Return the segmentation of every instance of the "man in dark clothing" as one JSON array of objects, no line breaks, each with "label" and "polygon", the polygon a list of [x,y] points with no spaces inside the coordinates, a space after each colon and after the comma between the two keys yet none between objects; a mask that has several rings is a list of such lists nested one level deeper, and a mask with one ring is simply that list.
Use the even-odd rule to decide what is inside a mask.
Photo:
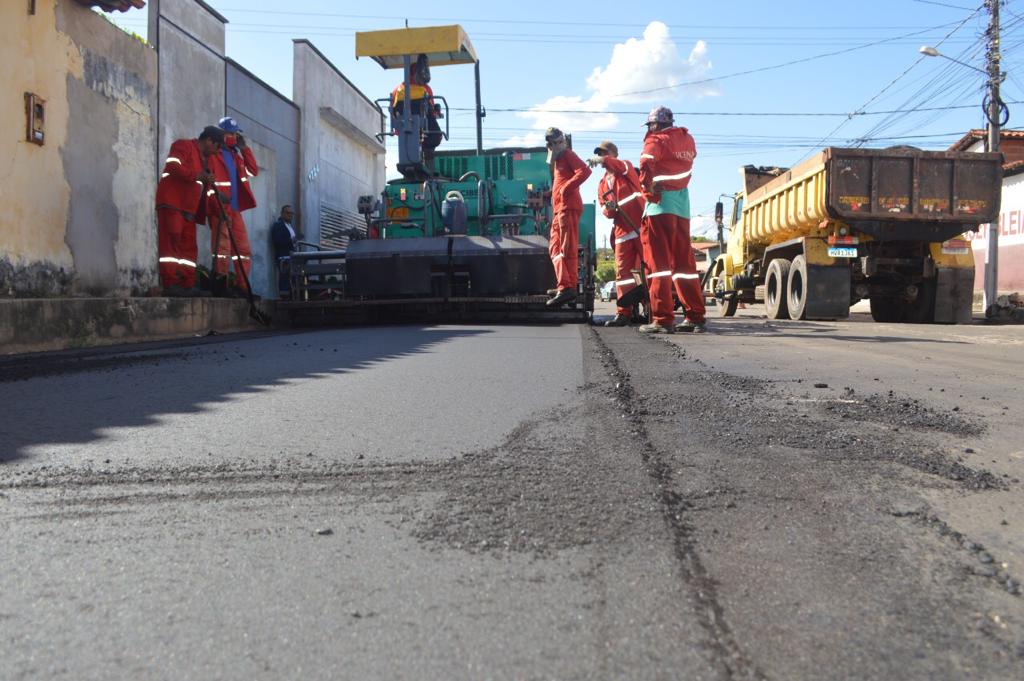
[{"label": "man in dark clothing", "polygon": [[297,248],[297,234],[292,224],[294,216],[293,208],[289,205],[284,205],[281,210],[279,219],[271,226],[271,239],[279,274],[279,290],[282,298],[287,297],[290,291],[288,261],[291,255]]}]

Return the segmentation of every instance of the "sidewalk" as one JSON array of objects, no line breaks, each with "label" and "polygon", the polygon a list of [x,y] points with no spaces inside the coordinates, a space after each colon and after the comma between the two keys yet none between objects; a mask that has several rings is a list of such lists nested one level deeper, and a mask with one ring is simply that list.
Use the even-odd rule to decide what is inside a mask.
[{"label": "sidewalk", "polygon": [[[250,318],[248,302],[243,299],[201,298],[154,298],[0,299],[0,355],[98,346],[122,343],[181,338],[207,334],[211,331],[224,333],[265,329]],[[261,309],[272,315],[274,304],[270,302],[260,302]]]}]

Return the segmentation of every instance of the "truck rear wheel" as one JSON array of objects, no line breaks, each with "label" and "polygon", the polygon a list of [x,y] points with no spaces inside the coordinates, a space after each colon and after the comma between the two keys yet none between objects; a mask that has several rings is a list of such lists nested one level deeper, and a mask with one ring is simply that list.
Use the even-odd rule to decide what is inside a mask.
[{"label": "truck rear wheel", "polygon": [[782,258],[778,258],[771,261],[768,267],[765,282],[765,303],[768,319],[783,319],[788,317],[788,284],[791,267],[790,261]]},{"label": "truck rear wheel", "polygon": [[850,303],[851,272],[849,267],[844,265],[808,265],[805,255],[801,254],[793,259],[788,277],[787,298],[789,317],[794,320],[831,320],[849,317]]},{"label": "truck rear wheel", "polygon": [[787,279],[786,294],[789,317],[794,320],[801,320],[806,318],[806,309],[809,290],[808,283],[808,270],[805,256],[801,254],[793,259]]},{"label": "truck rear wheel", "polygon": [[934,319],[936,284],[935,277],[921,282],[915,299],[907,303],[907,309],[904,321],[908,323],[924,324],[925,323],[933,323]]}]

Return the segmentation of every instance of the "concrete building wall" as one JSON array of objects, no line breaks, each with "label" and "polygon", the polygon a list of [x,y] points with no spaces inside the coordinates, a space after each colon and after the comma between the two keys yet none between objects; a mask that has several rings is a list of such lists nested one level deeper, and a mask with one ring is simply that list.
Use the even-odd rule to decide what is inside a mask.
[{"label": "concrete building wall", "polygon": [[[1002,292],[1024,292],[1024,173],[1008,170],[1008,175],[1003,178],[999,224],[997,291]],[[980,225],[978,232],[969,232],[965,235],[971,244],[976,267],[975,271],[974,290],[984,291],[985,270],[988,260],[989,235],[990,224]],[[1024,159],[1024,140],[1008,139],[1004,136],[999,143],[1007,165]],[[977,141],[966,149],[971,152],[985,152],[986,145],[984,141]]]},{"label": "concrete building wall", "polygon": [[[276,276],[268,230],[284,203],[298,204],[297,172],[299,160],[300,113],[298,107],[238,64],[224,57],[226,19],[201,0],[157,0],[150,4],[150,32],[157,36],[160,59],[160,153],[165,154],[173,140],[184,137],[195,137],[205,125],[215,125],[225,114],[234,117],[239,123],[260,167],[260,173],[251,183],[258,206],[243,213],[253,254],[251,283],[256,294],[266,297],[277,297]],[[200,266],[210,266],[210,228],[200,225],[197,230]]]},{"label": "concrete building wall", "polygon": [[[1018,173],[1004,177],[999,222],[998,274],[997,289],[1001,292],[1024,292],[1024,173]],[[985,271],[988,255],[989,230],[993,227],[987,224],[981,226],[977,233],[968,232],[967,236],[970,240],[975,261],[975,290],[983,290]]]},{"label": "concrete building wall", "polygon": [[[204,127],[216,124],[224,114],[225,93],[224,56],[226,19],[201,0],[149,0],[149,34],[155,42],[159,60],[159,123],[156,143],[158,169],[162,167],[171,144],[176,139],[197,137]],[[207,269],[211,264],[210,232],[206,225],[197,225],[198,263]]]},{"label": "concrete building wall", "polygon": [[305,240],[316,243],[322,240],[321,218],[327,214],[353,225],[363,224],[357,209],[358,196],[377,195],[383,190],[385,180],[384,147],[374,136],[381,128],[381,113],[374,103],[356,88],[308,41],[296,40],[294,44],[293,79],[294,99],[303,113],[301,129],[300,202],[301,227]]},{"label": "concrete building wall", "polygon": [[[11,160],[0,176],[0,295],[33,296],[143,294],[158,285],[153,192],[171,141],[192,137],[227,114],[235,117],[245,130],[262,171],[252,184],[259,206],[245,215],[254,257],[253,285],[259,295],[274,296],[277,290],[268,229],[286,202],[296,207],[299,232],[307,241],[320,242],[322,222],[334,229],[364,224],[357,211],[358,196],[379,194],[385,182],[384,146],[373,137],[381,128],[380,110],[307,41],[295,41],[294,103],[224,56],[225,18],[201,0],[150,0],[150,46],[112,26],[104,17],[71,0],[39,2],[33,16],[25,3],[0,3],[0,76],[16,96],[0,100],[2,120],[15,122],[0,140],[0,157]],[[40,146],[26,141],[24,92],[34,93],[46,101],[46,142]],[[209,264],[209,229],[199,228],[200,264]]]},{"label": "concrete building wall", "polygon": [[265,146],[256,139],[248,141],[259,166],[259,175],[251,180],[250,184],[257,203],[256,207],[243,213],[252,254],[250,281],[254,293],[266,298],[277,298],[277,282],[270,241],[270,227],[276,216],[278,178],[284,174],[294,177],[294,170],[283,173],[279,167],[279,159],[273,147]]},{"label": "concrete building wall", "polygon": [[253,255],[252,281],[255,292],[264,297],[277,297],[276,270],[270,238],[270,226],[277,218],[283,205],[297,206],[299,198],[298,179],[300,123],[301,115],[296,105],[235,62],[228,60],[226,73],[227,115],[234,117],[242,128],[260,167],[260,175],[251,182],[258,202],[257,208],[245,214]]},{"label": "concrete building wall", "polygon": [[[0,138],[0,157],[8,162],[0,177],[0,295],[24,296],[101,295],[141,293],[156,283],[155,240],[151,194],[155,182],[156,56],[151,49],[82,5],[65,0],[36,3],[35,14],[29,14],[27,3],[8,2],[0,4],[0,78],[9,94],[0,100],[0,119],[9,122]],[[27,141],[25,93],[33,93],[45,101],[45,137],[42,146]]]},{"label": "concrete building wall", "polygon": [[193,0],[151,0],[149,7],[149,35],[154,36],[159,58],[159,121],[158,160],[160,167],[170,146],[175,139],[196,137],[206,125],[215,125],[224,114],[225,92],[224,63],[225,19],[204,3]]}]

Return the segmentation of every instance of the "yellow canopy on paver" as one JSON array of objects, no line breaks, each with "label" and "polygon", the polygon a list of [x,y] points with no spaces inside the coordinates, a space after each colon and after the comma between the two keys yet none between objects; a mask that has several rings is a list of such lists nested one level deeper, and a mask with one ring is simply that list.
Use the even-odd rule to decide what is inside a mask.
[{"label": "yellow canopy on paver", "polygon": [[474,64],[477,60],[476,53],[466,33],[460,25],[436,26],[372,31],[356,33],[356,57],[369,57],[386,69],[403,68],[405,55],[411,55],[414,60],[418,54],[427,54],[430,66],[458,64]]}]

